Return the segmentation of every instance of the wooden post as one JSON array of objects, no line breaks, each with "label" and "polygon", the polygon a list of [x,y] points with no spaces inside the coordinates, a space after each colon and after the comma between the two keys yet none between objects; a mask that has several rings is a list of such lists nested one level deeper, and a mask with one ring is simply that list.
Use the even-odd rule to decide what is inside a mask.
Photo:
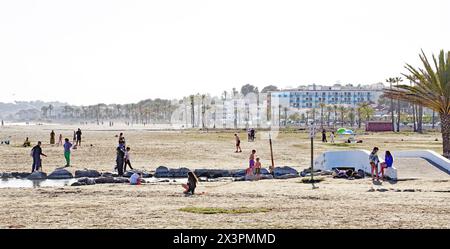
[{"label": "wooden post", "polygon": [[310,135],[311,149],[311,179],[312,189],[319,188],[314,185],[314,177],[313,179],[314,170],[313,165],[314,167],[314,158],[313,154],[314,152],[313,148],[314,144],[315,128],[315,124],[313,122],[310,127],[310,132],[309,137]]},{"label": "wooden post", "polygon": [[273,176],[274,172],[273,172],[274,170],[274,160],[273,153],[272,142],[270,132],[269,134],[269,142],[270,146],[271,158],[271,163],[270,172]]}]

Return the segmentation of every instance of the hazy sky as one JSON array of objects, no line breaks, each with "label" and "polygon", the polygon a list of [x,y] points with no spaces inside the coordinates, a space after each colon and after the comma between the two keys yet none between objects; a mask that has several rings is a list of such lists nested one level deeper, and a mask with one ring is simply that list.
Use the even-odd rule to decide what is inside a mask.
[{"label": "hazy sky", "polygon": [[428,54],[450,49],[450,1],[446,0],[335,0],[293,1],[199,0],[121,1],[80,0],[74,1],[22,0],[18,1],[0,0],[0,102],[9,102],[15,100],[58,100],[74,104],[113,103],[126,103],[148,98],[178,98],[192,93],[207,92],[217,95],[223,91],[249,83],[262,87],[269,84],[275,84],[283,87],[314,83],[322,84],[347,83],[375,83],[404,72],[403,68],[405,61],[418,66],[418,54],[422,47]]}]

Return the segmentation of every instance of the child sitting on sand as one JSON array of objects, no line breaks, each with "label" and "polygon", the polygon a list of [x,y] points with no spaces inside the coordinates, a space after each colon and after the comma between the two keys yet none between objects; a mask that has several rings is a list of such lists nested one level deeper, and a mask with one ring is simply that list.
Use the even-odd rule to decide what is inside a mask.
[{"label": "child sitting on sand", "polygon": [[30,142],[28,137],[27,137],[23,145],[23,147],[31,147],[31,142]]},{"label": "child sitting on sand", "polygon": [[195,191],[196,186],[198,182],[199,181],[197,177],[192,171],[188,172],[188,179],[187,184],[182,184],[182,187],[186,190],[182,193],[187,194],[191,194],[193,195]]},{"label": "child sitting on sand", "polygon": [[130,178],[130,184],[133,185],[140,185],[141,183],[142,173],[134,173]]}]

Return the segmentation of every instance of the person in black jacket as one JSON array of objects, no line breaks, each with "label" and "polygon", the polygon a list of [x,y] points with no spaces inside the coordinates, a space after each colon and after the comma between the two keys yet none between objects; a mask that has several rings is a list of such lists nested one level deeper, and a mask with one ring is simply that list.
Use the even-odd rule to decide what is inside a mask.
[{"label": "person in black jacket", "polygon": [[118,146],[116,150],[117,151],[116,160],[116,165],[118,173],[119,176],[123,176],[124,166],[125,152],[125,148],[124,143],[125,142],[121,141]]},{"label": "person in black jacket", "polygon": [[79,128],[76,133],[76,144],[77,146],[81,146],[81,139],[82,133],[80,128]]},{"label": "person in black jacket", "polygon": [[47,155],[43,154],[42,151],[41,145],[41,141],[38,141],[38,144],[32,148],[31,155],[33,158],[32,171],[30,172],[38,171],[41,167],[42,169],[41,156],[41,155],[47,157]]}]

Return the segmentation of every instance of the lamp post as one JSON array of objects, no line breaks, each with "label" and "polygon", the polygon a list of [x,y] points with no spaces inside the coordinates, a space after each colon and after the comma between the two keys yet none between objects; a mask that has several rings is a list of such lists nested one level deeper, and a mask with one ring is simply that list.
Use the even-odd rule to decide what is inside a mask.
[{"label": "lamp post", "polygon": [[309,135],[311,143],[311,177],[312,189],[314,189],[319,188],[314,185],[314,180],[313,176],[314,172],[314,152],[313,148],[314,144],[314,140],[316,129],[314,122],[312,122],[309,128]]}]

